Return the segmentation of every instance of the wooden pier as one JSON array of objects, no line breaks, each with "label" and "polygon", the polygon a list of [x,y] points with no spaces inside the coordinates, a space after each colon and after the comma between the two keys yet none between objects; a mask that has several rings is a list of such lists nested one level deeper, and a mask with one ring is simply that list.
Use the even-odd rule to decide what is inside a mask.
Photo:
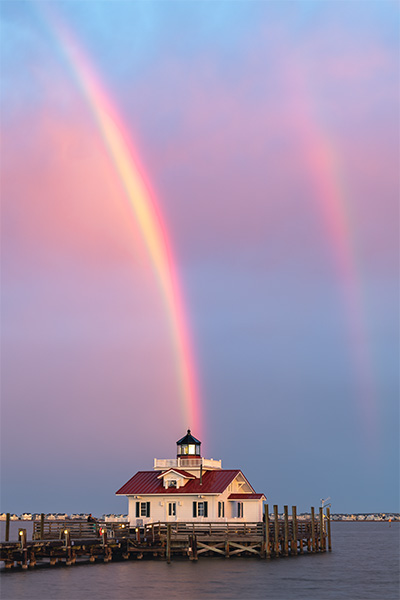
[{"label": "wooden pier", "polygon": [[19,542],[8,541],[9,527],[6,527],[6,541],[0,544],[0,561],[4,561],[7,570],[16,566],[26,570],[41,563],[54,567],[58,562],[69,566],[79,562],[91,562],[151,558],[160,558],[170,562],[173,557],[185,557],[193,561],[202,556],[218,556],[228,558],[238,556],[249,556],[267,559],[331,550],[330,516],[328,507],[326,516],[320,507],[318,516],[311,508],[311,518],[306,520],[297,518],[296,507],[292,507],[292,514],[284,507],[283,518],[278,515],[278,506],[274,506],[273,517],[269,515],[268,505],[265,505],[264,521],[257,523],[223,523],[219,522],[187,523],[182,522],[154,523],[138,528],[132,528],[122,523],[91,522],[75,520],[61,521],[46,521],[44,517],[34,522],[32,540],[27,540],[26,529],[19,529]]}]

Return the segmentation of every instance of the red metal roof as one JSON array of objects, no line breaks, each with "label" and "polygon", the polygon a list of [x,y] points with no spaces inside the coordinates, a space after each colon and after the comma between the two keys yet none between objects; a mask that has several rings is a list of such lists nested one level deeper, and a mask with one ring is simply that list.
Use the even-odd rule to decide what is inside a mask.
[{"label": "red metal roof", "polygon": [[224,470],[214,470],[204,471],[202,477],[202,486],[199,478],[192,479],[187,482],[184,487],[178,488],[164,488],[162,478],[159,480],[160,471],[139,471],[125,484],[115,493],[118,495],[139,495],[160,494],[164,495],[169,494],[173,495],[180,494],[219,494],[225,491],[228,486],[241,471],[239,470]]},{"label": "red metal roof", "polygon": [[256,500],[264,498],[265,500],[265,496],[264,494],[252,493],[233,493],[229,495],[228,500],[251,500],[255,499]]},{"label": "red metal roof", "polygon": [[160,472],[160,475],[158,475],[158,478],[161,478],[168,473],[173,472],[177,473],[181,475],[186,478],[195,479],[195,476],[188,472],[180,469],[174,468],[173,468],[168,469],[168,470]]}]

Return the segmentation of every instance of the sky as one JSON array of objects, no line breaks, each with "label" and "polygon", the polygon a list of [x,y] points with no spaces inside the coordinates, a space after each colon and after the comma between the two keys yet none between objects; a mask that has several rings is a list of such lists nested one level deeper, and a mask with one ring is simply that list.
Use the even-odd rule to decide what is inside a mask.
[{"label": "sky", "polygon": [[[154,458],[175,457],[176,442],[189,428],[202,442],[203,457],[222,459],[224,468],[241,468],[257,492],[265,493],[271,505],[295,505],[304,512],[330,495],[333,512],[399,512],[399,3],[391,1],[105,1],[1,1],[1,372],[1,511],[125,513],[128,503],[114,492],[138,470],[151,470]],[[87,87],[92,75],[112,111],[130,157],[130,168],[145,185],[168,253],[170,270],[157,264],[149,249],[149,235],[134,210],[135,194],[130,194]],[[182,304],[167,301],[160,275],[170,272]],[[193,397],[183,395],[178,373],[193,370]],[[177,348],[186,327],[186,350],[179,355]]]}]

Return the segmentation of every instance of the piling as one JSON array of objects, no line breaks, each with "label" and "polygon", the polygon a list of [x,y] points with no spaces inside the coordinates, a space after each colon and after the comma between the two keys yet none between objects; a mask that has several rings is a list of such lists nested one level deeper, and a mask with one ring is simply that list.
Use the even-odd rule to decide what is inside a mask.
[{"label": "piling", "polygon": [[322,552],[326,551],[325,537],[324,526],[324,522],[323,507],[319,507],[319,527],[320,531],[319,540],[319,550]]},{"label": "piling", "polygon": [[298,551],[297,546],[297,510],[296,506],[292,506],[292,531],[291,550],[291,554],[296,555],[297,555]]},{"label": "piling", "polygon": [[38,539],[44,539],[44,524],[45,514],[43,513],[41,513],[40,518],[40,538]]},{"label": "piling", "polygon": [[275,556],[279,557],[279,528],[278,505],[274,505],[274,552]]},{"label": "piling", "polygon": [[10,523],[10,513],[7,513],[6,516],[6,523],[5,536],[5,540],[6,542],[9,541]]},{"label": "piling", "polygon": [[66,529],[65,529],[63,533],[64,533],[64,542],[66,550],[66,565],[69,566],[72,564],[71,540],[70,530]]},{"label": "piling", "polygon": [[269,506],[267,503],[264,507],[265,532],[265,548],[266,556],[269,560],[271,557],[271,548],[270,531],[269,510]]},{"label": "piling", "polygon": [[315,521],[315,511],[314,507],[311,507],[311,536],[312,552],[316,552],[316,540]]},{"label": "piling", "polygon": [[328,551],[330,552],[332,551],[331,542],[331,530],[330,513],[330,509],[331,508],[327,507],[327,527],[328,545]]},{"label": "piling", "polygon": [[20,548],[22,552],[22,562],[21,560],[22,569],[26,570],[28,567],[28,559],[27,542],[27,538],[26,529],[19,529]]},{"label": "piling", "polygon": [[171,530],[172,526],[171,524],[167,524],[167,528],[166,547],[166,553],[167,563],[169,564],[171,561]]},{"label": "piling", "polygon": [[104,561],[105,563],[109,562],[110,559],[111,561],[111,552],[109,548],[108,549],[107,536],[107,531],[104,527],[101,531],[102,547],[103,547],[104,557]]},{"label": "piling", "polygon": [[284,556],[288,556],[289,554],[289,529],[288,510],[288,506],[284,504]]}]

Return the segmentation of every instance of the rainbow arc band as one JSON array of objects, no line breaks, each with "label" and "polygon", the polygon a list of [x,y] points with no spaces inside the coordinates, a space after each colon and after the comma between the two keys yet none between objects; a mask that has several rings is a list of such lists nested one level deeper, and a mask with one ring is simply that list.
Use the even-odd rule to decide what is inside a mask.
[{"label": "rainbow arc band", "polygon": [[160,209],[131,143],[126,130],[110,98],[86,55],[68,29],[48,3],[40,3],[40,11],[51,31],[55,35],[91,110],[110,158],[124,189],[131,208],[144,239],[164,300],[169,321],[179,384],[184,427],[190,426],[201,434],[201,420],[197,377],[187,318],[175,261],[173,255],[166,225],[161,216]]}]

